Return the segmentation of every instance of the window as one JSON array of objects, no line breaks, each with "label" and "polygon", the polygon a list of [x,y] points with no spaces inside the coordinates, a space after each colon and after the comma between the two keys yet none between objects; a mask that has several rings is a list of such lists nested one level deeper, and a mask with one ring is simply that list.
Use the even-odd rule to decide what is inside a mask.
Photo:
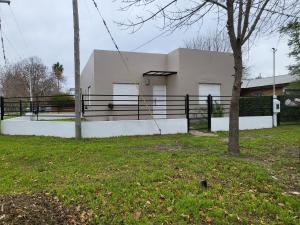
[{"label": "window", "polygon": [[139,86],[138,84],[113,84],[113,103],[116,105],[136,105],[138,104]]},{"label": "window", "polygon": [[206,99],[207,101],[207,96],[209,95],[213,96],[213,101],[219,103],[220,103],[220,98],[221,92],[220,94],[221,85],[219,84],[199,84],[199,103],[201,104],[205,104]]}]

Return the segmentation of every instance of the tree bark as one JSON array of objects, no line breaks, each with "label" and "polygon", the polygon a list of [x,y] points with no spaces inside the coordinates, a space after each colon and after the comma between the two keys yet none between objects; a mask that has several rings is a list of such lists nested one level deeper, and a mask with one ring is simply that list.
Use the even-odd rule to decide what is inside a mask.
[{"label": "tree bark", "polygon": [[231,155],[233,155],[237,156],[240,154],[239,137],[239,106],[240,96],[241,86],[243,71],[243,63],[241,45],[237,44],[233,50],[234,52],[234,65],[235,73],[234,78],[235,76],[232,92],[232,98],[230,106],[230,114],[229,135],[229,139],[228,150]]},{"label": "tree bark", "polygon": [[76,0],[72,0],[73,2],[73,13],[74,33],[74,52],[75,72],[75,122],[75,133],[76,139],[81,139],[81,105],[80,76],[80,48],[79,44],[80,40],[79,35],[79,24],[78,5],[78,1]]}]

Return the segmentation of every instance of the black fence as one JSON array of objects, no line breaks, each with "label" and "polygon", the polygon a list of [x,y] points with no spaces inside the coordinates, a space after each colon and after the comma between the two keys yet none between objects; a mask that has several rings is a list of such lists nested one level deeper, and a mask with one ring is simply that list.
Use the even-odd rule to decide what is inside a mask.
[{"label": "black fence", "polygon": [[[188,118],[188,130],[211,130],[211,117],[229,117],[231,98],[230,96],[218,96],[178,95],[81,95],[81,108],[82,118],[89,120],[145,120],[154,118],[157,119]],[[43,96],[31,98],[25,97],[5,98],[1,97],[1,119],[23,116],[32,116],[39,120],[48,120],[48,118],[74,118],[75,114],[75,103],[73,95],[59,95],[55,96]],[[267,116],[272,115],[272,97],[241,97],[239,102],[240,108],[239,116]],[[287,118],[282,111],[280,118]],[[299,116],[298,110],[293,117]]]},{"label": "black fence", "polygon": [[283,95],[285,96],[280,96],[279,95],[278,100],[280,100],[281,106],[281,111],[278,115],[278,122],[281,124],[300,124],[300,95]]},{"label": "black fence", "polygon": [[186,117],[187,103],[186,96],[176,95],[82,95],[82,115],[87,118],[97,118],[101,120],[109,120],[132,119],[138,120],[155,118],[160,119],[167,118]]},{"label": "black fence", "polygon": [[42,96],[30,98],[31,97],[12,97],[8,98],[2,97],[0,98],[1,102],[0,104],[1,112],[1,120],[14,117],[27,116],[34,116],[38,120],[44,117],[72,117],[72,114],[74,114],[74,107],[75,105],[74,96],[70,95],[59,95],[55,96]]},{"label": "black fence", "polygon": [[213,99],[212,95],[206,96],[187,95],[187,107],[188,105],[187,112],[188,126],[188,130],[210,130],[211,128],[211,118],[213,106]]}]

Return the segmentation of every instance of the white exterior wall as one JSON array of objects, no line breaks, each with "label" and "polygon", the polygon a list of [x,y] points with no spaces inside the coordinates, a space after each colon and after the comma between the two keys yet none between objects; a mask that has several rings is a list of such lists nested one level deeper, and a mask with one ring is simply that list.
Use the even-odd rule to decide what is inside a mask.
[{"label": "white exterior wall", "polygon": [[[160,134],[158,127],[156,125],[154,120],[127,120],[123,121],[104,121],[82,122],[82,138],[97,138],[121,136],[146,135],[151,135]],[[49,136],[67,138],[71,138],[75,137],[75,122],[40,121],[34,121],[15,119],[1,121],[1,133],[8,135],[24,135]],[[155,120],[161,130],[161,134],[168,134],[187,133],[187,119],[163,119],[161,120]]]},{"label": "white exterior wall", "polygon": [[[239,120],[240,126],[240,130],[262,129],[267,128],[271,128],[273,127],[272,116],[256,116],[251,117],[240,117]],[[218,131],[229,131],[229,117],[223,117],[219,118],[212,118],[211,125],[211,131],[215,132]]]}]

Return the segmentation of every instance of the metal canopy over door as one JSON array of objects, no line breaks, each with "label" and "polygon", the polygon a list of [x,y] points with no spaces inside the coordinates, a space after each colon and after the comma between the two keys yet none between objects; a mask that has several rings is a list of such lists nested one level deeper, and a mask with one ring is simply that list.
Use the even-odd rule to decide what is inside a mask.
[{"label": "metal canopy over door", "polygon": [[154,118],[157,119],[166,119],[166,113],[167,115],[166,106],[166,86],[164,85],[154,85],[153,88],[153,110]]}]

